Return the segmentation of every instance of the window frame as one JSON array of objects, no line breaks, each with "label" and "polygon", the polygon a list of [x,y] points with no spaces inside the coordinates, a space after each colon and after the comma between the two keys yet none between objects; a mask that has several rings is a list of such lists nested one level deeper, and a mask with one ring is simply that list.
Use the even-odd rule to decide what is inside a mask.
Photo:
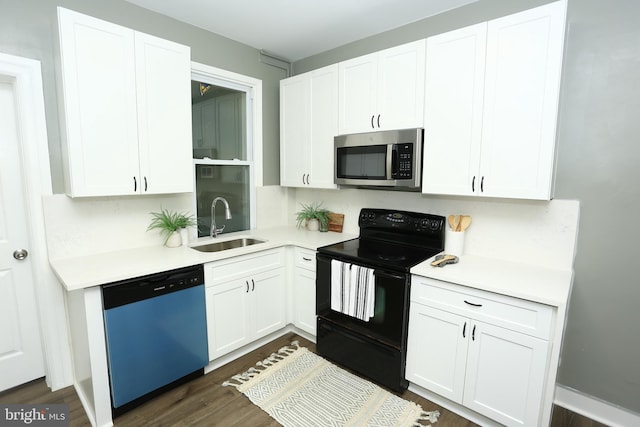
[{"label": "window frame", "polygon": [[[227,160],[193,159],[193,170],[194,190],[196,186],[195,170],[196,164],[249,166],[250,211],[249,216],[250,229],[255,229],[257,224],[256,189],[263,186],[262,119],[262,81],[254,78],[192,61],[191,66],[191,80],[203,82],[246,92],[246,127],[247,160]],[[192,198],[192,207],[194,213],[198,211],[195,189]],[[193,230],[193,237],[197,238],[197,230]]]}]

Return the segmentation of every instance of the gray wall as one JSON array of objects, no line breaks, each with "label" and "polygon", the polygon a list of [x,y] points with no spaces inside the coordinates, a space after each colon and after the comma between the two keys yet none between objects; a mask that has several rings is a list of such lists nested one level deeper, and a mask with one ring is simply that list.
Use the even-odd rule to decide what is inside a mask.
[{"label": "gray wall", "polygon": [[[640,209],[640,168],[637,163],[640,158],[640,47],[640,3],[636,0],[568,0],[568,25],[559,114],[558,153],[555,197],[581,200],[581,215],[574,283],[558,383],[640,414],[640,286],[635,257],[640,236],[634,222]],[[549,1],[480,0],[475,4],[299,61],[293,65],[296,74],[373,51],[539,5]]]},{"label": "gray wall", "polygon": [[279,123],[278,114],[279,80],[285,77],[285,71],[259,62],[258,50],[220,36],[143,9],[121,0],[11,0],[0,0],[0,52],[41,60],[42,67],[52,180],[55,193],[64,193],[61,153],[57,96],[55,76],[54,47],[57,38],[56,21],[56,7],[60,6],[153,35],[190,46],[193,61],[261,79],[263,83],[263,116],[264,170],[263,179],[265,185],[279,183]]}]

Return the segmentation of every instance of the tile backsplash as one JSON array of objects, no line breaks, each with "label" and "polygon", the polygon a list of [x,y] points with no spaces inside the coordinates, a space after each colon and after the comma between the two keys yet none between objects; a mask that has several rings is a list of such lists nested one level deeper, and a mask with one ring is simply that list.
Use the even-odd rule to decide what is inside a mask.
[{"label": "tile backsplash", "polygon": [[[546,266],[552,268],[569,268],[573,265],[579,218],[579,202],[570,200],[534,201],[518,200],[429,196],[418,193],[354,189],[328,190],[286,188],[278,186],[266,186],[257,188],[256,214],[257,228],[266,228],[286,225],[295,227],[295,212],[300,209],[300,203],[322,202],[328,210],[345,214],[344,233],[358,234],[357,218],[361,207],[381,208],[423,212],[446,216],[450,214],[466,214],[472,216],[472,223],[465,235],[464,253]],[[49,254],[51,258],[72,257],[114,251],[129,248],[162,245],[162,237],[157,230],[145,231],[151,219],[150,212],[165,208],[181,211],[193,211],[191,194],[157,196],[72,199],[64,195],[45,196],[43,200]]]},{"label": "tile backsplash", "polygon": [[345,214],[344,232],[358,234],[357,220],[360,209],[364,207],[414,211],[446,216],[453,214],[464,214],[472,216],[472,222],[465,234],[464,253],[512,261],[546,266],[552,268],[570,268],[573,264],[578,229],[579,211],[579,202],[571,200],[538,201],[526,200],[433,196],[416,193],[358,189],[320,190],[297,189],[292,197],[295,201],[289,217],[289,224],[293,221],[295,211],[299,209],[300,203],[322,202],[326,208],[332,211]]}]

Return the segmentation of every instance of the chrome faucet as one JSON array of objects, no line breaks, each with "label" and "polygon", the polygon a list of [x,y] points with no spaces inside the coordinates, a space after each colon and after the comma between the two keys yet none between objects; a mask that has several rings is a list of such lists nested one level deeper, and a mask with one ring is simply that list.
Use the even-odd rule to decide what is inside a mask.
[{"label": "chrome faucet", "polygon": [[218,234],[223,232],[225,225],[218,229],[215,222],[215,206],[218,201],[222,201],[225,206],[225,218],[228,220],[232,218],[232,217],[229,205],[225,198],[221,197],[217,197],[212,201],[211,208],[211,222],[210,237],[217,237]]}]

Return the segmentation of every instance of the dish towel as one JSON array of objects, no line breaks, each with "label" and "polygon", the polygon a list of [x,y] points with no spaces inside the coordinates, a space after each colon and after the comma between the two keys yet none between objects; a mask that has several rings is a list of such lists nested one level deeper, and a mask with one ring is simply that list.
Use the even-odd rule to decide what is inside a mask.
[{"label": "dish towel", "polygon": [[367,321],[374,315],[375,299],[375,281],[373,269],[353,264],[346,263],[336,260],[331,260],[331,309],[338,312],[354,317],[360,320]]}]

